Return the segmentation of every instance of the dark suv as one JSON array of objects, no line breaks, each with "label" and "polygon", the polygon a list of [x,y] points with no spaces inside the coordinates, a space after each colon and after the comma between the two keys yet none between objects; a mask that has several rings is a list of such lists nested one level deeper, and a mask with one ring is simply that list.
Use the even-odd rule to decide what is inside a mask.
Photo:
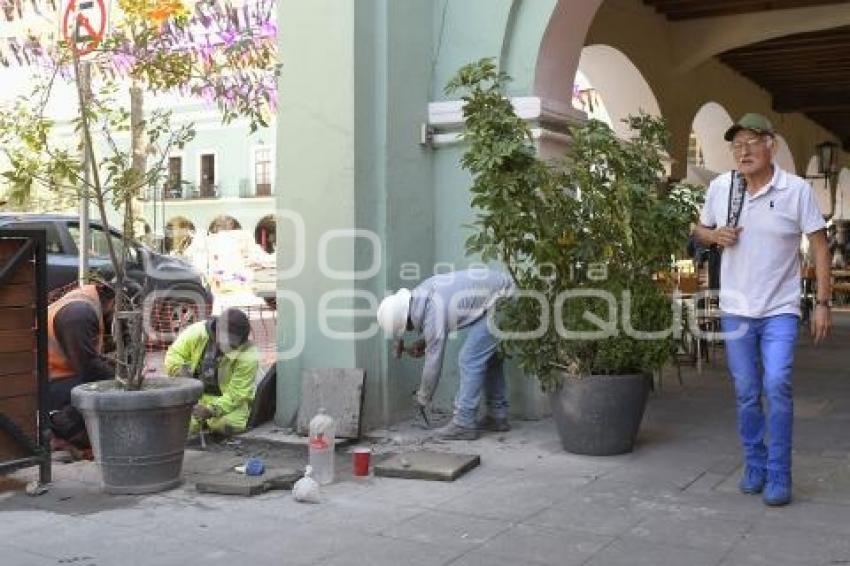
[{"label": "dark suv", "polygon": [[[143,288],[150,305],[148,314],[157,340],[170,341],[184,327],[206,316],[212,308],[213,297],[207,284],[199,273],[186,261],[157,253],[140,243],[132,242],[127,274]],[[79,216],[44,214],[35,215],[2,213],[0,217],[0,229],[42,229],[46,231],[48,293],[56,294],[77,281],[79,269],[78,249],[80,230]],[[90,268],[98,272],[106,279],[112,278],[113,270],[109,258],[105,231],[99,221],[90,221]],[[120,231],[110,229],[110,236],[117,251],[124,245]]]}]

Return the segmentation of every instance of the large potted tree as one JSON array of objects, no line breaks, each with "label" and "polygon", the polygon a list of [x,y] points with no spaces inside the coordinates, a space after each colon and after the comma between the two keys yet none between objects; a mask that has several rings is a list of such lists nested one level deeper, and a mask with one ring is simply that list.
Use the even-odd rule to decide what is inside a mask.
[{"label": "large potted tree", "polygon": [[499,327],[503,332],[502,347],[528,375],[535,376],[549,395],[562,446],[569,452],[598,456],[632,451],[646,404],[653,371],[661,368],[673,354],[677,322],[674,304],[654,280],[654,274],[669,267],[672,255],[683,248],[698,206],[698,193],[691,186],[667,184],[663,160],[668,136],[662,121],[643,115],[629,118],[633,138],[621,141],[606,124],[593,120],[571,129],[569,149],[561,162],[545,162],[539,158],[529,126],[516,115],[504,89],[508,80],[489,58],[462,68],[447,86],[447,93],[463,92],[466,140],[470,143],[461,165],[473,175],[472,204],[476,212],[475,233],[467,240],[467,252],[504,263],[520,290],[515,300],[500,304]]},{"label": "large potted tree", "polygon": [[[219,106],[224,122],[242,116],[249,118],[252,130],[265,124],[273,107],[276,64],[275,31],[270,9],[259,3],[247,26],[240,24],[231,7],[217,2],[196,3],[192,13],[178,0],[119,0],[120,18],[112,34],[97,45],[82,46],[82,50],[93,52],[85,64],[96,70],[99,87],[92,93],[90,81],[82,71],[80,45],[66,45],[38,51],[51,56],[48,74],[31,95],[18,99],[11,110],[14,118],[0,120],[0,140],[7,161],[3,175],[16,201],[26,200],[35,186],[90,199],[107,234],[110,226],[108,207],[114,207],[123,226],[123,241],[105,238],[114,278],[115,308],[110,332],[114,345],[115,379],[79,385],[72,392],[72,403],[83,415],[106,492],[138,494],[164,490],[179,484],[190,415],[204,388],[199,380],[145,375],[146,338],[160,297],[155,293],[145,295],[129,283],[127,273],[138,259],[133,253],[133,229],[137,216],[134,204],[143,190],[161,188],[167,176],[167,159],[172,151],[183,147],[194,135],[193,124],[173,125],[170,111],[142,112],[143,89],[198,95]],[[55,130],[54,122],[45,112],[56,84],[67,78],[76,86],[79,111],[71,122],[82,139],[83,160]],[[121,98],[118,91],[129,85],[129,98]]]}]

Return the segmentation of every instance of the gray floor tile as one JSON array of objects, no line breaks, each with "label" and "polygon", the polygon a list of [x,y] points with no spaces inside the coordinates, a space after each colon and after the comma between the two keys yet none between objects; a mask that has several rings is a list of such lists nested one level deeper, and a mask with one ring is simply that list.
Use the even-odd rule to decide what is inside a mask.
[{"label": "gray floor tile", "polygon": [[587,566],[715,566],[723,557],[723,550],[709,551],[651,543],[630,539],[622,539],[616,541],[602,550],[586,563]]},{"label": "gray floor tile", "polygon": [[737,560],[744,562],[756,562],[760,560],[784,562],[795,564],[850,564],[850,540],[845,536],[793,527],[781,528],[762,525],[757,525],[729,554],[728,561],[733,564]]},{"label": "gray floor tile", "polygon": [[315,511],[304,517],[303,523],[314,525],[318,528],[337,526],[345,526],[354,530],[372,534],[376,534],[395,525],[402,524],[409,519],[425,512],[425,508],[393,504],[384,504],[370,501],[362,497],[358,498],[333,500],[317,505]]},{"label": "gray floor tile", "polygon": [[613,538],[586,533],[528,525],[516,525],[509,530],[499,534],[480,548],[481,553],[512,558],[515,564],[521,564],[527,561],[534,563],[568,566],[583,564],[588,558],[611,542]]},{"label": "gray floor tile", "polygon": [[[55,566],[57,562],[56,558],[42,555],[10,546],[0,545],[0,562],[13,566]],[[85,566],[83,563],[78,566]]]},{"label": "gray floor tile", "polygon": [[516,521],[535,514],[551,505],[553,498],[542,485],[525,482],[515,482],[485,486],[443,503],[439,508],[443,510],[467,514],[485,518],[498,519],[510,521]]},{"label": "gray floor tile", "polygon": [[497,536],[511,527],[509,522],[477,518],[472,516],[434,511],[427,511],[384,531],[380,534],[389,537],[398,538],[432,544],[467,547],[480,545]]},{"label": "gray floor tile", "polygon": [[597,497],[581,496],[560,502],[555,506],[551,506],[532,516],[523,519],[524,524],[579,531],[608,536],[618,536],[636,525],[647,515],[647,511],[636,506],[629,501],[619,502],[615,500],[610,502],[604,501]]},{"label": "gray floor tile", "polygon": [[[475,549],[462,556],[455,561],[451,562],[449,566],[518,566],[517,558],[510,556],[502,556],[489,553],[479,549]],[[524,566],[548,566],[547,564],[533,561],[527,558],[520,563]]]},{"label": "gray floor tile", "polygon": [[741,521],[736,521],[725,518],[711,518],[692,512],[682,510],[668,515],[648,517],[626,533],[628,537],[648,542],[690,547],[707,550],[720,549],[727,550],[740,541],[744,534],[752,528],[751,524]]},{"label": "gray floor tile", "polygon": [[456,548],[377,536],[364,536],[356,548],[349,548],[321,562],[322,566],[424,566],[442,566],[460,557],[466,551]]}]

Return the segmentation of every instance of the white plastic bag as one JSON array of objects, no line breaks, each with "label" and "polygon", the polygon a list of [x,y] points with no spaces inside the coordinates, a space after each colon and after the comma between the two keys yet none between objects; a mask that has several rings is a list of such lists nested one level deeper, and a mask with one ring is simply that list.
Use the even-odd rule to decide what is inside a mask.
[{"label": "white plastic bag", "polygon": [[305,475],[294,484],[292,492],[294,499],[299,502],[306,503],[321,503],[321,498],[319,484],[311,477],[313,472],[312,467],[308,465],[305,470]]}]

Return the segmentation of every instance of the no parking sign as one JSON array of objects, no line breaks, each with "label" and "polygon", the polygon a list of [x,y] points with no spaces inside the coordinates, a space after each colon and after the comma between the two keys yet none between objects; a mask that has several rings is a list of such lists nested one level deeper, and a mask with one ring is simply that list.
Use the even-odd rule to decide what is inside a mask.
[{"label": "no parking sign", "polygon": [[62,0],[60,15],[61,35],[77,56],[81,57],[94,51],[102,42],[108,29],[109,15],[108,4],[109,0]]}]

